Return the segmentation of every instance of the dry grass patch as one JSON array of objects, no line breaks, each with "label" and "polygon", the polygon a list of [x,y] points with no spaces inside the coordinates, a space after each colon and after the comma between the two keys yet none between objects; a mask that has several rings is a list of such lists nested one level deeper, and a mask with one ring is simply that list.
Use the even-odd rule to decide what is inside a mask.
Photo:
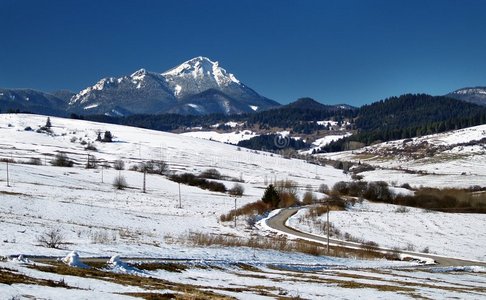
[{"label": "dry grass patch", "polygon": [[182,284],[156,278],[145,276],[140,276],[129,274],[121,274],[95,269],[89,269],[73,268],[61,263],[54,263],[50,265],[33,265],[29,267],[42,272],[52,273],[69,276],[74,276],[106,281],[118,284],[139,287],[149,290],[170,290],[182,293],[181,297],[175,299],[229,299],[229,297],[219,295],[210,291],[204,290],[204,287],[197,287],[186,284]]},{"label": "dry grass patch", "polygon": [[[299,239],[295,240],[288,240],[285,236],[271,237],[258,236],[249,238],[243,238],[226,235],[209,234],[197,232],[191,232],[180,237],[176,240],[181,243],[187,243],[194,246],[214,246],[216,245],[230,247],[245,247],[274,250],[288,252],[297,252],[317,256],[327,256],[346,257],[368,259],[384,258],[393,260],[397,259],[396,255],[374,251],[367,249],[350,249],[337,246],[330,246],[328,254],[327,247],[319,243]],[[175,241],[171,238],[170,243]]]},{"label": "dry grass patch", "polygon": [[6,268],[0,268],[0,283],[9,285],[16,284],[29,284],[46,286],[53,287],[72,288],[66,284],[64,280],[58,281],[39,279],[27,276],[28,275],[21,274],[14,270]]},{"label": "dry grass patch", "polygon": [[223,222],[227,222],[233,220],[235,216],[248,215],[261,215],[267,211],[271,209],[270,205],[260,200],[255,202],[247,204],[242,207],[235,209],[237,210],[232,210],[228,213],[220,216],[220,221]]},{"label": "dry grass patch", "polygon": [[148,271],[160,270],[164,270],[170,272],[175,272],[180,273],[188,269],[186,265],[174,263],[167,263],[152,262],[148,263],[136,263],[135,265],[138,269]]}]

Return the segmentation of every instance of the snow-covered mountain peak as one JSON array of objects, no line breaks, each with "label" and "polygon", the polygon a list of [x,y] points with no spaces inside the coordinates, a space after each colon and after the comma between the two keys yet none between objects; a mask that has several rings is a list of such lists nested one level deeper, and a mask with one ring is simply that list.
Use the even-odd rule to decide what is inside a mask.
[{"label": "snow-covered mountain peak", "polygon": [[[91,114],[111,114],[115,109],[118,113],[123,110],[125,114],[142,113],[160,113],[164,112],[177,113],[188,113],[186,108],[188,103],[204,107],[204,113],[237,113],[254,112],[253,107],[266,108],[278,106],[279,104],[260,95],[240,82],[235,76],[224,69],[217,62],[202,56],[197,56],[163,73],[150,72],[145,69],[141,69],[128,76],[116,78],[105,78],[99,81],[94,85],[83,90],[71,98],[68,109],[77,113],[85,113],[88,108]],[[190,105],[190,113],[202,114],[202,110],[193,111]]]},{"label": "snow-covered mountain peak", "polygon": [[476,104],[481,105],[486,105],[486,87],[482,86],[478,86],[476,87],[468,87],[459,89],[446,95],[447,96],[456,99]]},{"label": "snow-covered mountain peak", "polygon": [[145,71],[147,70],[143,68],[139,70],[138,70],[129,76],[133,79],[141,79],[149,72]]},{"label": "snow-covered mountain peak", "polygon": [[473,88],[464,88],[457,90],[452,93],[456,94],[460,94],[464,95],[469,94],[477,94],[486,95],[486,87],[475,87]]},{"label": "snow-covered mountain peak", "polygon": [[69,105],[71,105],[78,102],[83,103],[85,102],[84,96],[89,95],[91,92],[96,91],[100,91],[109,86],[114,84],[117,80],[116,78],[112,77],[107,77],[109,78],[104,78],[98,81],[96,84],[81,91],[77,94],[72,97],[69,103]]},{"label": "snow-covered mountain peak", "polygon": [[161,74],[167,78],[169,82],[177,78],[185,79],[190,78],[197,80],[213,81],[219,86],[226,86],[232,83],[240,84],[240,82],[233,74],[229,73],[224,69],[220,67],[218,62],[202,56],[198,56],[189,60],[174,68]]}]

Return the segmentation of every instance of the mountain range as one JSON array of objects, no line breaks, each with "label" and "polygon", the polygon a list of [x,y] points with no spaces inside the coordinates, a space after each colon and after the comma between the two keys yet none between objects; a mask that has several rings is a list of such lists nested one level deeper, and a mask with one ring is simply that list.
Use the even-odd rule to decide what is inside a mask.
[{"label": "mountain range", "polygon": [[77,93],[71,93],[67,91],[54,92],[50,94],[28,89],[0,89],[0,107],[2,111],[15,110],[56,115],[67,115],[71,113],[82,115],[100,115],[123,116],[137,114],[155,114],[170,113],[194,115],[202,115],[215,113],[230,114],[238,114],[255,112],[281,106],[277,102],[260,95],[252,89],[246,86],[233,75],[208,58],[200,56],[189,60],[174,68],[162,73],[150,72],[142,68],[130,75],[118,78],[112,77],[103,78],[92,86],[88,87]]},{"label": "mountain range", "polygon": [[[86,115],[126,116],[140,114],[164,114],[168,113],[186,115],[197,115],[220,114],[228,115],[249,114],[266,111],[272,109],[282,107],[278,102],[269,99],[259,94],[236,78],[233,74],[228,72],[216,62],[200,55],[162,73],[151,72],[141,69],[129,75],[117,78],[113,77],[107,77],[100,80],[95,84],[76,93],[68,91],[59,91],[51,93],[47,93],[29,89],[0,89],[0,108],[1,112],[12,111],[20,111],[59,116],[67,116],[71,114]],[[446,95],[447,97],[486,106],[486,87],[476,87],[459,89]],[[297,106],[311,109],[310,103],[298,103]],[[346,104],[333,107],[343,109],[350,108]],[[325,109],[329,111],[334,109],[330,106]],[[288,109],[296,108],[291,105]]]}]

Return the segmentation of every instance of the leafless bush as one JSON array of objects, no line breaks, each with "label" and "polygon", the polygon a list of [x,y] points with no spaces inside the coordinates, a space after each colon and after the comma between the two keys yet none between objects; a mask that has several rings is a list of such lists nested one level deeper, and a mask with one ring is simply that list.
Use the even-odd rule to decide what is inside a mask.
[{"label": "leafless bush", "polygon": [[415,251],[416,249],[416,248],[413,244],[409,243],[408,243],[405,249],[405,250],[410,251]]},{"label": "leafless bush", "polygon": [[123,160],[116,160],[113,162],[113,166],[115,170],[124,170],[125,168],[125,164]]},{"label": "leafless bush", "polygon": [[102,230],[94,232],[91,235],[91,240],[93,244],[108,244],[116,240],[116,235],[112,234],[105,230]]},{"label": "leafless bush", "polygon": [[37,240],[42,246],[50,248],[59,248],[64,244],[66,244],[64,235],[60,228],[53,228],[47,230],[39,236],[38,236]]},{"label": "leafless bush", "polygon": [[244,193],[244,187],[240,184],[236,183],[228,192],[231,196],[236,196],[238,197],[243,195]]},{"label": "leafless bush", "polygon": [[220,220],[221,222],[225,222],[233,220],[235,216],[246,215],[260,215],[264,213],[270,209],[270,205],[260,200],[255,202],[247,204],[235,210],[231,210],[228,214],[221,215]]},{"label": "leafless bush", "polygon": [[308,191],[304,194],[302,201],[304,204],[308,205],[316,202],[317,199],[316,198],[312,192]]},{"label": "leafless bush", "polygon": [[329,193],[329,189],[328,185],[324,184],[321,184],[319,187],[318,192],[325,194],[328,194]]},{"label": "leafless bush", "polygon": [[199,177],[207,179],[217,179],[215,180],[221,179],[221,174],[218,170],[214,169],[208,169],[204,171],[199,175]]},{"label": "leafless bush", "polygon": [[27,163],[27,164],[32,165],[42,165],[41,159],[36,157],[34,158],[30,158],[30,159]]},{"label": "leafless bush", "polygon": [[56,154],[54,160],[50,162],[53,166],[68,167],[72,167],[74,163],[69,159],[65,153],[61,152],[60,152]]},{"label": "leafless bush", "polygon": [[88,155],[88,159],[85,167],[87,168],[85,169],[96,169],[98,166],[96,157],[93,155]]},{"label": "leafless bush", "polygon": [[399,206],[401,207],[397,207],[395,210],[396,213],[408,213],[410,211],[407,207],[403,206]]},{"label": "leafless bush", "polygon": [[361,248],[366,251],[375,251],[379,246],[376,242],[370,241],[365,241],[367,242],[362,243]]},{"label": "leafless bush", "polygon": [[150,174],[157,174],[161,175],[165,174],[168,170],[168,166],[167,163],[162,160],[152,160],[141,163],[140,162],[139,169],[142,173],[143,172],[145,171]]},{"label": "leafless bush", "polygon": [[117,175],[114,180],[113,185],[116,189],[121,190],[125,189],[128,186],[126,180],[124,176],[120,175]]}]

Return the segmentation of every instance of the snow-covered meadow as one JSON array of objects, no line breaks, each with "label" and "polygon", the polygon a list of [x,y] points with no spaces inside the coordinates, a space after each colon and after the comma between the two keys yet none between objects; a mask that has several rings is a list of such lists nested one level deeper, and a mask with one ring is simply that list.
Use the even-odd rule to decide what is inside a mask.
[{"label": "snow-covered meadow", "polygon": [[[467,298],[472,293],[484,296],[485,291],[465,287],[467,281],[485,282],[484,269],[476,273],[450,271],[446,276],[441,273],[414,274],[404,275],[393,269],[408,263],[379,260],[367,260],[345,259],[245,248],[190,246],[180,239],[190,232],[248,237],[259,233],[257,229],[249,229],[244,218],[239,218],[237,227],[219,221],[219,217],[234,207],[234,199],[223,193],[212,192],[181,184],[181,207],[179,207],[179,185],[160,175],[147,175],[146,182],[147,193],[142,193],[143,173],[127,170],[132,166],[148,160],[165,160],[173,173],[190,172],[196,174],[213,167],[229,179],[219,181],[230,189],[234,184],[233,179],[241,180],[245,190],[244,196],[237,200],[238,207],[260,199],[267,184],[275,180],[289,179],[297,182],[302,193],[309,186],[316,189],[323,183],[331,187],[337,182],[350,180],[348,175],[329,166],[319,166],[294,159],[286,159],[268,153],[245,150],[234,146],[186,136],[130,127],[51,117],[53,134],[37,133],[37,129],[46,123],[47,116],[15,114],[1,114],[0,119],[0,158],[16,163],[0,162],[0,221],[1,235],[0,256],[37,255],[63,257],[73,250],[78,252],[81,258],[114,256],[196,261],[210,265],[206,267],[190,268],[182,272],[150,271],[150,276],[183,284],[193,285],[225,295],[243,299],[290,297],[317,298],[326,296],[347,299],[356,297],[356,287],[364,298],[386,299],[401,293],[399,297],[408,298],[418,295],[439,299],[445,290],[443,286],[425,287],[421,284],[424,276],[435,278],[437,285],[452,286],[458,291],[448,293]],[[0,262],[0,271],[6,268],[37,278],[61,279],[78,289],[39,286],[35,284],[8,285],[0,283],[0,294],[8,299],[22,295],[58,299],[68,296],[73,299],[98,298],[123,298],[118,293],[147,292],[145,288],[128,286],[87,278],[49,274],[31,269],[30,264],[9,260]],[[40,245],[37,238],[51,228],[59,228],[66,242],[61,249],[46,248]],[[85,169],[88,155],[95,156],[100,165],[111,165],[116,160],[124,160],[126,169],[119,171],[109,168]],[[63,152],[76,163],[73,168],[53,167],[50,162],[58,152]],[[108,130],[114,135],[114,143],[95,142],[98,133]],[[116,190],[113,186],[113,179],[120,175],[126,178],[128,189]],[[414,287],[410,290],[400,289],[406,276],[413,277]],[[234,266],[242,263],[256,267],[259,271]],[[38,157],[41,165],[22,164]],[[381,289],[394,280],[389,290]],[[91,143],[97,150],[85,150]],[[450,235],[451,229],[440,234]],[[431,251],[440,249],[430,245]]]},{"label": "snow-covered meadow", "polygon": [[[332,159],[345,161],[364,162],[380,168],[374,171],[361,173],[366,181],[384,180],[399,185],[407,183],[416,187],[422,186],[437,187],[454,187],[463,188],[475,185],[484,186],[486,177],[486,146],[482,143],[467,145],[473,141],[479,141],[486,138],[486,124],[473,127],[437,134],[403,140],[391,141],[363,148],[357,150],[322,154],[321,156]],[[433,154],[427,154],[427,149],[434,149]]]},{"label": "snow-covered meadow", "polygon": [[[381,203],[372,203],[366,200],[361,203],[357,203],[343,211],[331,211],[330,216],[330,222],[343,234],[348,233],[353,237],[375,242],[382,247],[390,249],[399,249],[416,252],[427,252],[443,256],[461,258],[486,262],[486,254],[483,249],[486,244],[486,214],[465,214],[428,211],[421,209]],[[293,227],[303,231],[323,235],[325,234],[323,229],[315,224],[325,224],[326,215],[320,216],[316,221],[305,217],[308,209],[302,209],[289,220],[289,224]]]},{"label": "snow-covered meadow", "polygon": [[[6,163],[0,164],[0,193],[2,197],[1,211],[4,246],[0,250],[1,255],[22,254],[60,254],[58,250],[48,249],[37,245],[36,237],[49,227],[61,227],[71,245],[71,249],[94,255],[118,254],[131,255],[157,255],[166,235],[176,236],[191,231],[244,235],[245,221],[240,219],[241,227],[236,229],[219,222],[219,216],[234,207],[234,200],[227,195],[184,185],[180,186],[182,207],[178,209],[179,203],[178,184],[158,175],[147,175],[146,185],[147,193],[142,193],[143,174],[139,172],[109,168],[85,169],[88,153],[103,163],[109,164],[118,159],[125,161],[126,169],[142,161],[162,159],[167,162],[171,171],[198,173],[209,168],[216,168],[225,176],[244,180],[245,195],[236,202],[238,206],[258,200],[262,195],[266,183],[276,180],[289,179],[296,181],[302,186],[311,185],[316,188],[322,182],[331,185],[346,177],[338,170],[308,164],[304,161],[283,159],[266,153],[257,153],[218,143],[179,135],[136,128],[51,117],[53,135],[34,132],[46,123],[46,116],[24,115],[0,115],[0,157],[21,162],[36,157],[45,165],[9,164],[9,188],[6,181]],[[49,164],[56,152],[65,152],[77,165],[72,168],[53,167]],[[110,130],[115,137],[113,143],[94,142],[98,131]],[[113,188],[113,179],[120,174],[126,178],[129,188],[122,191]],[[113,243],[106,245],[92,242],[100,235],[108,237]],[[96,147],[97,151],[84,150],[90,142]],[[230,181],[221,181],[230,189],[234,183]],[[31,127],[33,131],[25,131],[25,127]]]}]

